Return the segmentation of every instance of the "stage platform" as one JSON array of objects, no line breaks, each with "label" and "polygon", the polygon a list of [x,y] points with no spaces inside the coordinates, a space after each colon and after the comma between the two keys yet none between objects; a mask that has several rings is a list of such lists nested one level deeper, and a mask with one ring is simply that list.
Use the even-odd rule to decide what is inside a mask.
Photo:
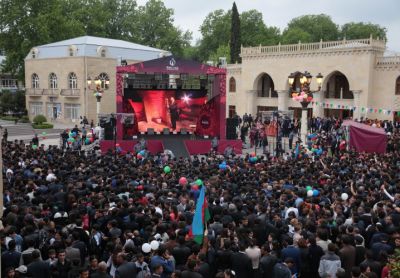
[{"label": "stage platform", "polygon": [[[176,157],[187,157],[191,155],[197,155],[210,153],[211,147],[211,139],[201,138],[193,138],[193,135],[177,135],[171,134],[169,135],[144,135],[138,136],[138,139],[132,140],[117,140],[117,144],[121,150],[122,153],[131,152],[134,150],[134,145],[142,138],[146,139],[148,151],[153,154],[157,154],[162,152],[167,149],[172,151]],[[222,154],[228,145],[232,147],[236,154],[242,154],[242,144],[241,140],[219,140],[217,152]],[[104,154],[109,150],[114,148],[114,140],[102,140],[100,143],[101,150]]]}]

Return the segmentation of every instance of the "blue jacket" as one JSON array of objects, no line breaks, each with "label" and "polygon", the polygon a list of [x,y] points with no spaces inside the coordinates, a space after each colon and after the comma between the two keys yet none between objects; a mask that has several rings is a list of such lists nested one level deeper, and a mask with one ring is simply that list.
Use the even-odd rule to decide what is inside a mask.
[{"label": "blue jacket", "polygon": [[290,245],[288,246],[282,250],[281,255],[282,253],[282,261],[285,261],[285,259],[290,258],[291,258],[294,260],[295,264],[293,267],[292,269],[291,267],[292,274],[298,273],[298,271],[300,268],[301,261],[300,256],[300,250],[292,245]]},{"label": "blue jacket", "polygon": [[164,259],[164,258],[157,255],[158,256],[153,256],[151,260],[151,268],[152,268],[157,265],[162,265],[164,270],[161,276],[163,278],[167,278],[174,270],[174,265],[173,261]]}]

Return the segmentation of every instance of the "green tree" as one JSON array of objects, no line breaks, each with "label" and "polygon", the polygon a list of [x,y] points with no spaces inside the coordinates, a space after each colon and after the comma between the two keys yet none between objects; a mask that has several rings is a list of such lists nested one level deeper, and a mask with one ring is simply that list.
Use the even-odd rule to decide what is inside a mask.
[{"label": "green tree", "polygon": [[233,4],[231,18],[231,25],[230,40],[229,44],[230,48],[230,62],[232,63],[239,62],[241,61],[240,57],[241,47],[241,35],[240,22],[240,18],[235,1]]},{"label": "green tree", "polygon": [[363,39],[371,37],[369,36],[371,35],[375,38],[380,37],[378,38],[387,40],[387,29],[377,24],[359,22],[355,23],[356,22],[345,23],[341,28],[341,34],[342,38],[351,39]]},{"label": "green tree", "polygon": [[184,32],[178,28],[174,26],[173,9],[166,8],[162,0],[150,0],[143,6],[139,7],[137,27],[140,43],[170,51],[179,56],[183,56],[184,52],[184,48],[189,46],[192,35],[189,31]]},{"label": "green tree", "polygon": [[77,36],[82,35],[84,31],[81,24],[67,14],[65,10],[64,1],[62,0],[0,0],[0,48],[6,52],[7,57],[3,67],[4,71],[16,74],[21,81],[24,73],[24,59],[33,46],[44,44]]},{"label": "green tree", "polygon": [[203,62],[207,61],[212,53],[216,52],[217,49],[222,45],[228,45],[230,38],[230,28],[231,12],[230,10],[226,12],[221,9],[210,13],[207,16],[200,27],[200,31],[202,35],[202,38],[198,46],[199,60]]},{"label": "green tree", "polygon": [[279,28],[275,27],[267,27],[264,22],[262,13],[256,10],[248,10],[240,14],[241,39],[243,46],[256,46],[261,44],[264,45],[271,45],[278,44],[280,39],[280,32]]},{"label": "green tree", "polygon": [[[293,19],[289,22],[287,27],[283,33],[283,38],[287,41],[294,41],[294,39],[298,37],[303,38],[302,42],[317,42],[321,40],[327,41],[331,41],[339,39],[339,30],[338,25],[333,22],[330,16],[323,14],[319,15],[306,15],[298,17]],[[296,36],[296,32],[300,32],[302,33]]]},{"label": "green tree", "polygon": [[211,54],[208,60],[214,62],[214,64],[218,64],[219,63],[219,59],[220,57],[224,57],[228,59],[230,56],[230,48],[229,44],[225,44],[227,45],[222,45],[218,47],[218,48],[215,52],[211,53]]},{"label": "green tree", "polygon": [[287,30],[282,34],[282,38],[281,39],[283,44],[294,44],[299,42],[300,41],[304,43],[312,42],[312,35],[305,31],[301,29],[296,27],[297,28],[292,28]]}]

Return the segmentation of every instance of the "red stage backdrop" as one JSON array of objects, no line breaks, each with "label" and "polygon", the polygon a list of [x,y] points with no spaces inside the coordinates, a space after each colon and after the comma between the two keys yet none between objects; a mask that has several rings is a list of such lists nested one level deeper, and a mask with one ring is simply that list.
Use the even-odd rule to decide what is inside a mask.
[{"label": "red stage backdrop", "polygon": [[[164,112],[164,108],[158,111],[155,111],[156,104],[153,108],[146,106],[146,100],[140,102],[136,102],[124,97],[124,82],[125,74],[133,73],[152,74],[171,74],[176,75],[183,74],[212,76],[214,81],[211,99],[203,107],[199,108],[200,117],[193,119],[196,124],[196,132],[200,135],[219,136],[220,139],[225,139],[226,133],[225,127],[226,107],[226,69],[210,66],[193,61],[178,59],[172,56],[157,59],[126,66],[117,67],[117,89],[116,93],[117,113],[135,113],[135,126],[129,129],[130,136],[139,132],[141,120],[148,123],[159,122],[163,123],[163,118],[166,125],[168,124],[167,117]],[[128,129],[124,128],[122,122],[118,119],[117,124],[117,138],[121,140]],[[193,117],[193,111],[187,111],[180,115],[180,119],[187,120]],[[146,94],[152,95],[151,90],[142,91],[144,99],[148,98]],[[205,118],[207,111],[212,114],[209,120]],[[146,111],[150,108],[151,112]],[[159,105],[161,105],[161,99]]]}]

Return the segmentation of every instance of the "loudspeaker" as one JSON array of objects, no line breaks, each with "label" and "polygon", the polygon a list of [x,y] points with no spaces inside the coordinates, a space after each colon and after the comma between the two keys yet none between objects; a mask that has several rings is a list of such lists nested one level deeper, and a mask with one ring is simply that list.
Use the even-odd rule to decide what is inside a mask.
[{"label": "loudspeaker", "polygon": [[181,135],[187,135],[187,129],[183,128],[180,130]]},{"label": "loudspeaker", "polygon": [[114,140],[114,133],[113,129],[112,124],[108,122],[104,127],[104,139],[107,140]]},{"label": "loudspeaker", "polygon": [[169,128],[164,128],[163,131],[164,136],[165,135],[169,135],[170,133],[170,132]]},{"label": "loudspeaker", "polygon": [[226,138],[229,140],[233,140],[237,139],[236,128],[235,121],[236,123],[235,119],[231,118],[227,118],[226,121]]},{"label": "loudspeaker", "polygon": [[154,135],[154,129],[152,128],[148,128],[147,130],[147,134],[150,135]]}]

